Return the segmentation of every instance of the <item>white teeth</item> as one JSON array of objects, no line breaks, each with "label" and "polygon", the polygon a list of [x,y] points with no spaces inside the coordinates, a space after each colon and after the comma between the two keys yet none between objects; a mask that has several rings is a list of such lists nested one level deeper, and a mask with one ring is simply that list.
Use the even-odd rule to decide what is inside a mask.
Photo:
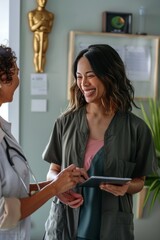
[{"label": "white teeth", "polygon": [[95,88],[94,90],[92,89],[93,90],[84,91],[84,95],[87,96],[89,96],[95,92]]}]

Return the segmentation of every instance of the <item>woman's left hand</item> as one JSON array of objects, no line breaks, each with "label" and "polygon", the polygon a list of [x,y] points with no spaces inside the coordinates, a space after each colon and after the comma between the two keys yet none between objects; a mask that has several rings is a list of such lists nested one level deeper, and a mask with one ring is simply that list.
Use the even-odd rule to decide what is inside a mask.
[{"label": "woman's left hand", "polygon": [[72,190],[70,190],[68,191],[57,195],[57,196],[60,200],[60,201],[68,206],[70,206],[72,208],[76,208],[82,205],[83,203],[83,198],[81,194],[77,193]]},{"label": "woman's left hand", "polygon": [[72,208],[76,208],[80,207],[83,203],[83,198],[81,194],[75,192],[70,190],[70,194],[71,194],[73,198],[74,196],[74,200],[72,200],[68,201],[68,204],[66,204]]},{"label": "woman's left hand", "polygon": [[105,184],[101,184],[100,187],[100,189],[111,193],[112,194],[116,196],[121,196],[125,195],[129,187],[130,183],[130,182],[125,183],[127,184],[121,185]]}]

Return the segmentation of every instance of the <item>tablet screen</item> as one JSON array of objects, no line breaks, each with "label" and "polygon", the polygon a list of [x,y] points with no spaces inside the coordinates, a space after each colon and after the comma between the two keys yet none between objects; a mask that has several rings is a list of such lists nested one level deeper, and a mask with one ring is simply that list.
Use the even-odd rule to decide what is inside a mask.
[{"label": "tablet screen", "polygon": [[84,182],[80,184],[78,184],[78,186],[83,187],[98,187],[101,183],[105,183],[118,185],[122,185],[128,182],[129,181],[131,181],[131,178],[121,178],[113,177],[97,176],[92,176]]}]

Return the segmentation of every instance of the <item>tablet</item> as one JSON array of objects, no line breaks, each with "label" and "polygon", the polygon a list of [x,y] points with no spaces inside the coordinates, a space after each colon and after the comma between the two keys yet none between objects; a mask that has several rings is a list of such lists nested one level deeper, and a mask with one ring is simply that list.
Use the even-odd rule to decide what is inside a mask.
[{"label": "tablet", "polygon": [[113,177],[97,176],[92,176],[86,180],[86,181],[77,185],[80,187],[98,187],[101,183],[105,183],[118,185],[122,185],[133,179],[129,178],[123,178]]}]

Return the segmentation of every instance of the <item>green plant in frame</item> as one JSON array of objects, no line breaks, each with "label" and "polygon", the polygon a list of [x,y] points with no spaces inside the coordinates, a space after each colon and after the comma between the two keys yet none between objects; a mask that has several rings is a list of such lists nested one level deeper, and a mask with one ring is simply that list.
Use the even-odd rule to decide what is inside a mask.
[{"label": "green plant in frame", "polygon": [[155,203],[158,198],[160,200],[160,156],[160,102],[154,99],[149,99],[149,111],[147,112],[142,103],[141,106],[142,114],[145,121],[149,127],[151,131],[154,142],[155,147],[156,151],[156,155],[158,160],[158,165],[159,169],[154,173],[146,178],[145,185],[148,186],[148,191],[145,200],[144,204],[145,206],[147,202],[151,195],[151,199],[150,210],[151,210]]}]

